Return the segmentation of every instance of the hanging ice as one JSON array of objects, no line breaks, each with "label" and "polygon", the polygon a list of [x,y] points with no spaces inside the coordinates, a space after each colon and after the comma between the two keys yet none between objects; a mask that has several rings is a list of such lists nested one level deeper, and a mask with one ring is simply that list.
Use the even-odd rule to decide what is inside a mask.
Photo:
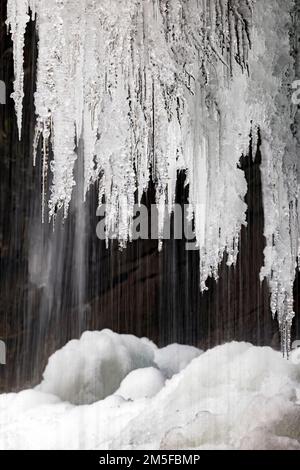
[{"label": "hanging ice", "polygon": [[247,189],[244,175],[237,165],[241,156],[248,151],[250,132],[255,149],[258,127],[261,131],[263,160],[262,169],[266,235],[265,264],[261,275],[270,281],[272,313],[277,312],[285,351],[289,349],[289,334],[293,313],[292,289],[299,247],[299,230],[297,164],[297,141],[293,132],[295,113],[290,100],[292,81],[295,73],[293,47],[289,31],[295,33],[296,6],[294,0],[109,0],[8,0],[8,19],[14,42],[16,80],[14,95],[19,126],[21,130],[23,87],[23,57],[24,35],[29,9],[35,12],[39,39],[39,51],[35,100],[37,118],[35,150],[41,137],[43,144],[43,188],[47,173],[49,149],[53,149],[53,159],[49,164],[53,177],[49,209],[50,218],[62,207],[66,216],[75,183],[73,175],[77,144],[83,141],[84,153],[85,192],[94,181],[99,181],[99,205],[104,201],[111,206],[106,223],[124,245],[129,238],[135,197],[140,200],[151,176],[156,186],[156,200],[160,215],[159,226],[162,230],[165,208],[172,210],[178,169],[186,169],[189,185],[190,216],[194,218],[200,253],[201,288],[205,289],[207,276],[217,277],[218,265],[226,251],[229,265],[236,261],[240,228],[245,222],[246,207],[244,199]]},{"label": "hanging ice", "polygon": [[24,95],[23,86],[24,75],[23,62],[24,37],[27,24],[29,20],[29,4],[28,0],[17,0],[7,3],[7,14],[8,18],[7,23],[11,31],[13,42],[13,52],[15,61],[14,70],[15,75],[14,90],[12,96],[15,102],[19,135],[19,137],[21,136],[22,120],[22,104]]}]

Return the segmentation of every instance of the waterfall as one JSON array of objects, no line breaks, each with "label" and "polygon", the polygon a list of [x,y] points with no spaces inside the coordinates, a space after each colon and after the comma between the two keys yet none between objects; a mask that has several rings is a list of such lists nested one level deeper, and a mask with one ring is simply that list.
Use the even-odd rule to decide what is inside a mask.
[{"label": "waterfall", "polygon": [[[134,203],[140,201],[151,179],[155,186],[155,199],[159,213],[159,228],[161,232],[166,207],[172,212],[178,171],[185,170],[188,180],[190,213],[194,220],[200,259],[200,288],[205,291],[208,277],[218,278],[218,268],[226,252],[228,265],[234,265],[238,255],[240,229],[246,222],[246,206],[244,199],[247,189],[244,173],[239,167],[240,156],[248,153],[250,142],[255,150],[259,128],[261,137],[263,203],[265,218],[264,234],[266,239],[261,279],[267,278],[271,293],[271,308],[279,323],[284,354],[290,350],[290,332],[293,316],[293,286],[299,251],[299,183],[298,140],[293,129],[298,118],[292,99],[292,82],[296,77],[297,59],[293,54],[293,42],[297,34],[298,3],[291,0],[191,0],[187,2],[182,0],[113,0],[109,2],[89,0],[8,0],[8,23],[14,43],[15,72],[14,97],[20,137],[22,135],[23,67],[24,34],[28,21],[35,18],[39,41],[35,106],[37,118],[34,145],[35,161],[41,153],[42,165],[42,215],[54,225],[55,232],[46,240],[47,248],[39,253],[32,249],[31,274],[42,282],[45,276],[57,277],[64,267],[48,265],[45,253],[69,250],[66,234],[61,238],[58,219],[72,217],[72,203],[77,213],[74,232],[76,264],[74,276],[80,304],[84,304],[84,252],[85,212],[83,202],[91,185],[97,181],[99,188],[99,205],[106,203],[112,209],[105,215],[110,234],[116,235],[122,248],[130,240]],[[49,291],[49,302],[57,301],[57,291]],[[50,194],[47,187],[51,175]]]}]

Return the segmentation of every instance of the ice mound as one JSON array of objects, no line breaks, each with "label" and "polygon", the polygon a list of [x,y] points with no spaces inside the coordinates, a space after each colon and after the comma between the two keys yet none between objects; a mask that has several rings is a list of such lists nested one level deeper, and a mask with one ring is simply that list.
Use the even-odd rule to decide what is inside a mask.
[{"label": "ice mound", "polygon": [[123,380],[119,388],[116,392],[116,395],[119,395],[126,399],[134,400],[142,398],[150,398],[154,396],[163,388],[165,381],[164,375],[161,371],[153,367],[148,367],[150,368],[137,369],[129,373]]},{"label": "ice mound", "polygon": [[107,329],[100,331],[88,331],[82,334],[80,339],[71,341],[51,356],[43,375],[43,382],[36,388],[40,391],[58,396],[61,400],[70,402],[74,404],[89,404],[102,399],[114,393],[128,373],[133,370],[154,365],[154,357],[153,348],[133,335],[120,335]]},{"label": "ice mound", "polygon": [[[299,401],[300,379],[300,365],[294,361],[288,361],[279,353],[267,347],[256,347],[246,343],[230,343],[216,347],[196,357],[182,370],[164,382],[163,372],[158,370],[153,362],[153,357],[158,351],[154,345],[130,336],[116,335],[106,330],[97,334],[87,333],[78,342],[72,342],[50,359],[42,385],[38,389],[14,394],[0,395],[0,449],[262,449],[300,449],[300,410]],[[98,388],[104,396],[110,388],[116,393],[87,406],[75,406],[60,399],[57,391],[62,391],[75,402],[85,394],[94,400]],[[72,370],[80,365],[81,374],[67,374],[63,365],[66,360]],[[72,391],[75,376],[77,392]],[[93,376],[95,383],[95,390],[91,386]],[[108,384],[101,383],[104,377]],[[120,379],[123,372],[128,375]],[[107,366],[104,357],[109,358]],[[124,363],[132,366],[119,366]],[[76,360],[72,364],[73,354]]]},{"label": "ice mound", "polygon": [[136,448],[144,448],[149,442],[149,436],[153,436],[153,448],[175,449],[194,448],[231,448],[236,449],[245,448],[250,445],[252,449],[300,448],[300,408],[297,397],[300,387],[300,366],[284,359],[280,353],[268,347],[255,347],[250,344],[233,342],[209,350],[193,360],[186,368],[169,380],[159,394],[152,399],[141,416],[130,422],[130,426],[123,430],[121,442],[119,437],[115,440],[114,448],[129,442],[134,442]]},{"label": "ice mound", "polygon": [[174,343],[167,346],[163,348],[155,350],[154,360],[157,365],[162,371],[167,378],[171,378],[175,374],[176,374],[186,367],[192,360],[204,352],[199,349],[192,346],[190,346]]}]

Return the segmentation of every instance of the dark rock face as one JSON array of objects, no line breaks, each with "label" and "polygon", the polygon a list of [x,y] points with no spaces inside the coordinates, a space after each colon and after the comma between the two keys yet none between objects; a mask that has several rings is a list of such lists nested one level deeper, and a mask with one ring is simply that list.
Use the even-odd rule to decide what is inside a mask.
[{"label": "dark rock face", "polygon": [[[78,225],[78,213],[74,207],[64,225],[58,219],[54,236],[48,224],[41,225],[40,164],[32,168],[32,146],[35,117],[33,103],[35,81],[36,37],[33,23],[29,25],[26,38],[24,123],[22,142],[18,141],[13,103],[9,96],[12,91],[13,70],[12,45],[5,28],[6,7],[5,0],[0,1],[0,79],[5,81],[7,88],[7,105],[0,107],[0,339],[7,341],[7,366],[0,365],[0,391],[18,389],[37,383],[49,355],[71,338],[77,337],[86,329],[110,328],[118,332],[130,333],[151,338],[161,346],[175,341],[207,348],[230,340],[245,340],[255,344],[279,347],[277,323],[270,317],[268,284],[259,282],[259,272],[263,262],[264,237],[259,150],[253,160],[251,148],[248,155],[240,160],[247,179],[248,226],[241,229],[240,251],[236,267],[227,267],[225,258],[220,266],[218,283],[210,278],[207,283],[209,289],[202,295],[199,289],[199,252],[185,250],[185,240],[168,240],[159,254],[156,240],[139,240],[130,244],[121,252],[116,243],[111,243],[108,249],[96,236],[96,188],[92,188],[86,205],[83,225]],[[44,282],[33,281],[29,266],[29,255],[42,248],[37,261],[42,263],[51,247],[51,276]],[[180,173],[177,188],[177,202],[187,202],[188,189],[184,187],[184,175]],[[299,275],[295,283],[295,310],[299,313]],[[153,191],[150,187],[144,199],[145,204],[153,203]],[[294,325],[293,336],[300,338],[299,316]],[[81,243],[83,263],[77,264],[79,241]],[[78,226],[84,233],[78,242]]]}]

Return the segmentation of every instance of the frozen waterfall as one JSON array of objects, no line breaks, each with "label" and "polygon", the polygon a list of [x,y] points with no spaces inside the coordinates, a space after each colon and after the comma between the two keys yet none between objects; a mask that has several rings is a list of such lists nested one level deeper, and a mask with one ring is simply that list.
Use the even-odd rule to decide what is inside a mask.
[{"label": "frozen waterfall", "polygon": [[[278,317],[284,352],[288,354],[293,313],[293,285],[299,252],[299,131],[295,125],[300,120],[297,106],[292,102],[293,84],[299,70],[299,58],[295,53],[295,45],[299,35],[299,0],[109,0],[8,0],[8,24],[14,44],[15,78],[13,98],[15,102],[20,138],[22,134],[23,70],[24,35],[28,21],[35,20],[38,34],[38,56],[35,106],[37,118],[34,145],[36,159],[39,144],[42,148],[43,217],[53,219],[60,209],[66,218],[75,183],[74,166],[78,158],[83,169],[82,200],[92,183],[99,184],[99,205],[105,202],[111,209],[106,217],[110,232],[116,234],[122,247],[131,237],[134,202],[139,202],[151,179],[155,183],[156,202],[159,213],[159,231],[163,227],[165,212],[173,210],[177,172],[184,169],[188,177],[190,218],[194,218],[196,235],[200,256],[200,278],[202,291],[209,276],[218,277],[218,265],[226,252],[228,265],[234,264],[238,253],[240,227],[246,223],[244,199],[247,189],[244,173],[239,167],[240,157],[248,152],[249,144],[256,148],[259,131],[261,137],[263,201],[265,218],[264,234],[266,239],[265,259],[260,278],[267,277],[270,287],[272,313]],[[48,202],[45,187],[51,174],[51,194]]]}]

